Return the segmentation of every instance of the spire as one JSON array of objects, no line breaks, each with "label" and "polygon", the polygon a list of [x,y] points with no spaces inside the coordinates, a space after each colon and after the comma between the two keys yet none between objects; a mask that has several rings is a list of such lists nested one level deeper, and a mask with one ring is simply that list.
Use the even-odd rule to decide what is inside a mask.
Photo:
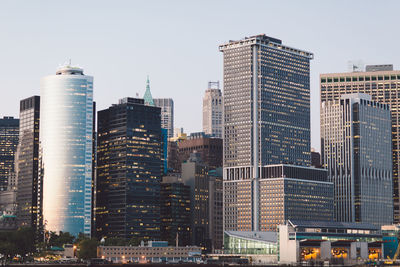
[{"label": "spire", "polygon": [[144,98],[145,105],[146,104],[152,106],[154,106],[154,102],[150,91],[150,85],[149,78],[147,75],[146,89],[145,93],[143,98]]}]

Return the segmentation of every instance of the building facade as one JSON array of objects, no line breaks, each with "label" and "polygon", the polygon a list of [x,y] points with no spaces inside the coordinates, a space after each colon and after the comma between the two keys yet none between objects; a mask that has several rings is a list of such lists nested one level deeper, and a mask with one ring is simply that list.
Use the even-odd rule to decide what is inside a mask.
[{"label": "building facade", "polygon": [[[328,181],[326,170],[307,167],[281,164],[279,165],[268,165],[260,168],[259,206],[257,210],[259,214],[259,223],[261,231],[277,231],[277,226],[289,219],[314,220],[328,221],[333,219],[333,206],[334,202],[333,193],[333,183]],[[251,194],[252,184],[250,179],[236,180],[238,173],[229,173],[224,182],[224,227],[225,231],[249,231],[246,229],[251,229],[252,220],[252,202],[249,196]],[[245,175],[250,178],[250,170]]]},{"label": "building facade", "polygon": [[208,87],[203,98],[203,132],[208,135],[218,138],[222,138],[223,134],[223,102],[222,93],[219,86],[219,82],[209,82]]},{"label": "building facade", "polygon": [[107,109],[98,112],[97,164],[96,212],[96,229],[98,237],[139,238],[143,240],[160,239],[160,186],[163,166],[162,159],[162,140],[160,108],[144,104],[144,99],[126,98],[120,100],[119,104],[113,105]]},{"label": "building facade", "polygon": [[389,104],[391,109],[392,133],[393,189],[394,215],[394,223],[400,223],[400,198],[399,200],[400,189],[399,184],[400,178],[399,174],[400,170],[400,124],[397,122],[400,120],[399,99],[397,92],[400,87],[400,70],[393,70],[393,65],[373,65],[371,66],[366,66],[366,72],[333,73],[320,75],[321,103],[326,101],[339,100],[342,94],[363,93],[372,96],[372,101],[376,101],[380,103]]},{"label": "building facade", "polygon": [[168,130],[168,138],[170,138],[174,136],[174,108],[174,104],[173,99],[169,98],[156,98],[158,99],[153,99],[154,103],[154,105],[161,108],[161,127]]},{"label": "building facade", "polygon": [[20,133],[18,151],[16,161],[18,165],[17,178],[18,182],[17,195],[18,210],[17,215],[18,225],[35,229],[39,226],[41,215],[42,184],[39,178],[39,142],[40,96],[33,96],[31,97],[20,101]]},{"label": "building facade", "polygon": [[160,195],[161,199],[161,240],[167,241],[170,246],[177,244],[180,246],[186,246],[191,244],[191,223],[190,186],[185,185],[174,176],[164,176],[161,185],[161,191]]},{"label": "building facade", "polygon": [[19,138],[19,120],[12,117],[3,117],[0,121],[0,190],[7,190],[9,177],[13,175],[14,169],[15,159],[15,155],[17,151],[18,142]]},{"label": "building facade", "polygon": [[222,167],[223,149],[223,143],[222,139],[218,138],[213,138],[204,134],[203,132],[198,134],[191,134],[188,138],[178,141],[178,159],[180,163],[181,163],[189,159],[191,153],[195,152],[200,154],[202,162],[206,165],[211,169]]},{"label": "building facade", "polygon": [[91,236],[92,190],[93,119],[93,77],[84,75],[83,69],[67,65],[58,69],[55,75],[47,76],[41,79],[40,118],[40,174],[43,181],[43,223],[46,231],[69,232],[74,235],[81,233]]},{"label": "building facade", "polygon": [[392,172],[392,145],[390,109],[389,105],[372,101],[371,96],[359,93],[357,94],[342,95],[340,100],[332,101],[324,101],[321,106],[321,144],[323,164],[328,171],[328,177],[335,185],[335,220],[342,222],[360,222],[371,223],[379,226],[393,223]]},{"label": "building facade", "polygon": [[[310,53],[283,45],[281,40],[262,35],[257,35],[237,41],[232,41],[220,46],[224,60],[224,180],[234,172],[238,191],[247,190],[247,197],[243,201],[251,203],[250,209],[242,211],[245,215],[241,220],[248,226],[242,231],[259,231],[259,225],[259,167],[271,164],[286,163],[307,166],[311,165],[310,152],[310,61],[314,56]],[[250,188],[246,187],[250,181]]]}]

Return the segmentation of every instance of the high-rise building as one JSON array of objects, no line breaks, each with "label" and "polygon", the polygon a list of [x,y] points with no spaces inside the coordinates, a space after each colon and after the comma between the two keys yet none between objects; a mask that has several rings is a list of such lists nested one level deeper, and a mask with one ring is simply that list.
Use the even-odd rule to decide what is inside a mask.
[{"label": "high-rise building", "polygon": [[[260,176],[259,167],[271,164],[278,164],[282,163],[309,166],[311,162],[310,155],[310,60],[314,57],[311,53],[283,45],[281,40],[262,35],[257,35],[237,41],[232,41],[219,47],[223,53],[224,63],[224,174],[225,183],[237,187],[234,192],[240,191],[241,184],[251,181],[251,186],[248,190],[246,200],[252,202],[250,209],[242,212],[231,206],[230,212],[238,213],[238,221],[246,221],[247,228],[241,229],[248,231],[259,231],[259,180]],[[225,180],[229,176],[232,180]]]},{"label": "high-rise building", "polygon": [[170,98],[160,98],[158,99],[154,99],[154,105],[161,108],[161,127],[168,130],[168,138],[174,137],[173,133],[174,129],[174,103],[172,99]]},{"label": "high-rise building", "polygon": [[223,132],[223,100],[221,91],[219,87],[219,82],[209,82],[208,87],[203,98],[203,131],[204,133],[218,138],[222,138]]},{"label": "high-rise building", "polygon": [[93,77],[84,75],[83,69],[67,65],[58,69],[55,75],[45,76],[41,81],[40,118],[40,144],[39,148],[40,158],[40,175],[43,182],[43,224],[46,231],[57,231],[69,232],[74,235],[81,233],[91,235],[92,191],[93,116]]},{"label": "high-rise building", "polygon": [[31,97],[20,101],[20,116],[19,143],[16,161],[18,165],[17,178],[18,181],[17,196],[18,209],[17,216],[18,225],[38,229],[41,215],[41,193],[42,186],[41,181],[39,178],[39,142],[40,96],[33,96]]},{"label": "high-rise building", "polygon": [[394,215],[394,223],[400,223],[400,198],[399,200],[400,189],[399,185],[400,179],[400,124],[398,123],[400,120],[399,97],[397,92],[400,88],[400,70],[393,70],[393,65],[375,65],[371,66],[366,66],[366,72],[354,72],[338,73],[320,74],[321,103],[325,101],[339,100],[342,94],[363,93],[372,96],[372,101],[376,101],[380,103],[389,104],[391,109],[392,133],[393,189]]},{"label": "high-rise building", "polygon": [[137,238],[144,240],[157,240],[160,236],[160,185],[163,167],[162,154],[161,109],[155,106],[145,105],[144,99],[127,98],[120,100],[119,104],[113,105],[107,109],[98,112],[97,166],[96,205],[96,228],[98,237],[119,237],[128,239]]},{"label": "high-rise building", "polygon": [[371,96],[359,93],[357,94],[342,95],[340,100],[322,102],[321,109],[321,140],[323,164],[328,171],[328,176],[335,186],[335,219],[340,222],[356,222],[371,223],[378,226],[392,224],[393,220],[392,175],[392,151],[390,105],[371,101]]},{"label": "high-rise building", "polygon": [[176,245],[177,241],[179,246],[186,246],[191,245],[190,229],[191,225],[190,191],[190,187],[186,185],[175,176],[164,176],[161,185],[161,191],[160,195],[161,199],[161,240],[168,241],[169,245]]},{"label": "high-rise building", "polygon": [[186,185],[190,186],[191,192],[191,207],[192,213],[191,228],[192,244],[204,247],[210,252],[213,248],[221,249],[222,243],[223,229],[222,227],[223,223],[222,212],[223,214],[222,201],[222,181],[221,176],[216,171],[212,172],[209,167],[202,162],[200,154],[195,152],[196,153],[191,153],[190,157],[186,162],[182,163],[182,180]]},{"label": "high-rise building", "polygon": [[7,189],[9,177],[13,175],[14,170],[15,156],[17,150],[19,134],[19,120],[12,117],[3,117],[0,121],[0,191]]}]

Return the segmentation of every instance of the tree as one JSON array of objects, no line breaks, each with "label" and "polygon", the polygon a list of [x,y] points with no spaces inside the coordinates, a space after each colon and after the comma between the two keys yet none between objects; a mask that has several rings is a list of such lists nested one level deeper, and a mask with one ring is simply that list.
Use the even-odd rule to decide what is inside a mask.
[{"label": "tree", "polygon": [[58,235],[54,232],[50,232],[50,236],[48,245],[51,247],[55,246],[57,247],[61,247],[65,244],[73,244],[75,239],[73,235],[72,235],[68,232],[64,232],[60,231]]},{"label": "tree", "polygon": [[12,258],[17,255],[20,255],[24,261],[27,256],[35,251],[34,238],[34,230],[31,228],[19,228],[18,230],[10,232],[6,232],[0,233],[0,254],[2,254],[6,260]]},{"label": "tree", "polygon": [[92,238],[90,239],[85,239],[80,241],[78,246],[79,248],[78,257],[81,259],[87,259],[96,258],[97,256],[97,247],[99,243],[96,239]]}]

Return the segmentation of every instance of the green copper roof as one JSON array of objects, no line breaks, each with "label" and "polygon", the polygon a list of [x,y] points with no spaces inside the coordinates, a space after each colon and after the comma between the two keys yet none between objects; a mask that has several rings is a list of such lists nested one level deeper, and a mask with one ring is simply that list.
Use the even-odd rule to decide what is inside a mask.
[{"label": "green copper roof", "polygon": [[147,77],[146,88],[146,90],[143,98],[144,98],[145,105],[146,104],[152,106],[154,106],[154,102],[150,91],[150,86],[149,77]]}]

